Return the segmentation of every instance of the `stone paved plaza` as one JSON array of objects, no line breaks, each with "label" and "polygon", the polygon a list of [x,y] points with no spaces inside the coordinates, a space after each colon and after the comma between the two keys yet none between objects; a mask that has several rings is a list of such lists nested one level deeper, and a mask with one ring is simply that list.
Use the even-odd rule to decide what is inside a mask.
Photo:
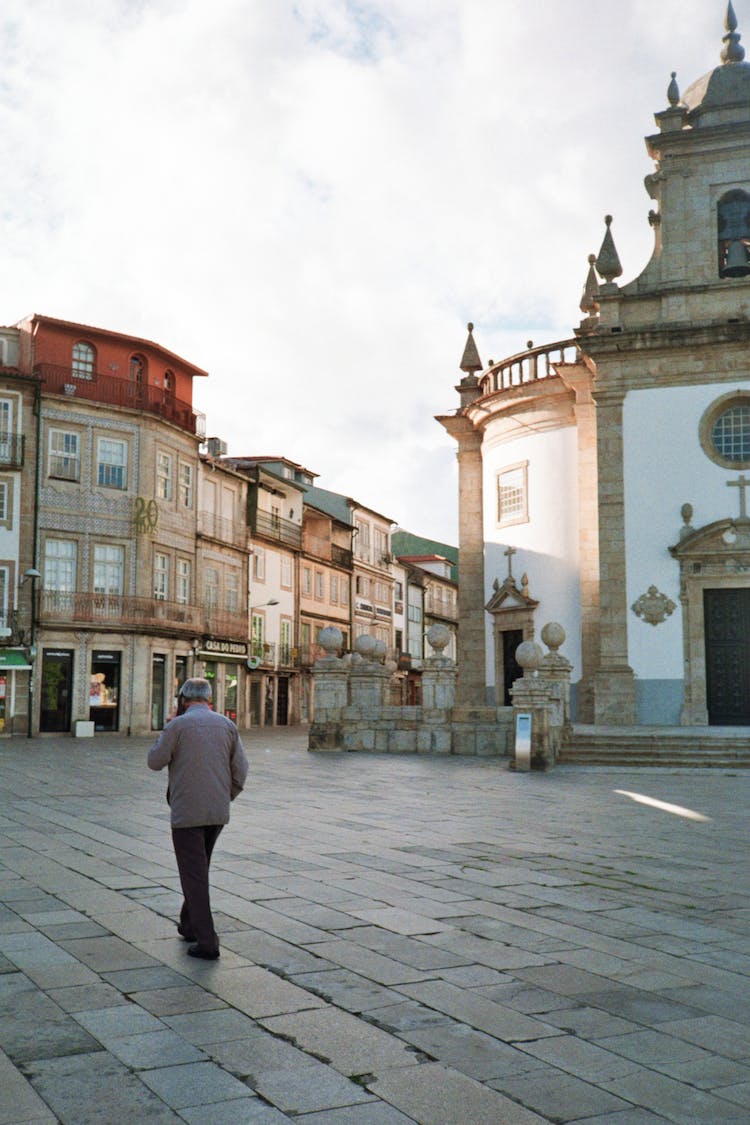
[{"label": "stone paved plaza", "polygon": [[206,1125],[297,1122],[309,1125],[519,1125],[535,1122],[637,1123],[750,1122],[750,971],[747,836],[750,772],[563,767],[550,774],[515,774],[493,759],[308,753],[300,730],[247,736],[251,777],[215,852],[212,886],[223,955],[215,964],[190,960],[174,929],[179,897],[164,797],[166,776],[145,769],[146,740],[10,740],[0,746],[0,1124],[185,1122]]}]

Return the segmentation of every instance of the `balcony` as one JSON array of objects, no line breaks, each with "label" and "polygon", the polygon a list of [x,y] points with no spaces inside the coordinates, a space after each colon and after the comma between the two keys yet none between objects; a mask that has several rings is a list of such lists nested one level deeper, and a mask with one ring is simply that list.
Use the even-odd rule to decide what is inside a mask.
[{"label": "balcony", "polygon": [[493,364],[482,376],[479,382],[480,391],[482,395],[504,390],[557,375],[555,365],[559,363],[575,363],[580,357],[580,351],[576,339],[569,339],[538,347],[534,347]]},{"label": "balcony", "polygon": [[248,529],[246,524],[222,517],[208,511],[202,511],[198,512],[197,530],[200,535],[240,548],[245,548],[247,545]]},{"label": "balcony", "polygon": [[247,615],[237,610],[233,611],[221,610],[217,608],[205,607],[202,610],[202,628],[204,632],[214,637],[236,640],[247,641],[248,635],[248,622]]},{"label": "balcony", "polygon": [[117,628],[140,629],[144,632],[157,632],[167,629],[173,629],[193,633],[201,631],[203,610],[198,607],[159,599],[122,595],[54,591],[46,590],[41,592],[39,608],[40,620],[43,624],[68,626],[99,625]]},{"label": "balcony", "polygon": [[131,380],[110,375],[95,374],[91,379],[83,379],[73,373],[71,369],[49,364],[39,364],[33,373],[41,379],[43,392],[57,394],[116,407],[125,407],[157,416],[199,437],[206,437],[205,415],[194,410],[191,404],[177,398],[165,391],[163,387],[139,384]]},{"label": "balcony", "polygon": [[0,468],[5,469],[22,469],[24,462],[25,440],[25,435],[8,434],[4,435],[0,435]]},{"label": "balcony", "polygon": [[300,548],[302,541],[302,526],[282,518],[276,514],[257,511],[254,516],[252,530],[256,534],[293,548]]},{"label": "balcony", "polygon": [[456,603],[450,599],[431,596],[426,593],[424,604],[425,615],[429,615],[435,617],[440,617],[452,621],[458,620],[458,611]]},{"label": "balcony", "polygon": [[353,554],[351,550],[344,548],[332,543],[331,546],[331,561],[334,565],[351,570],[353,565]]},{"label": "balcony", "polygon": [[261,665],[273,668],[276,663],[276,644],[268,643],[256,639],[252,639],[250,643],[250,652],[251,658],[259,660]]}]

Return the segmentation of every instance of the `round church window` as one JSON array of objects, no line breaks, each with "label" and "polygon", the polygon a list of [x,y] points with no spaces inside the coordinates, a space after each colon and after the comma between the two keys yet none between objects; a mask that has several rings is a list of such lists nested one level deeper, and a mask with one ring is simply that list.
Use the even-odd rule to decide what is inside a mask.
[{"label": "round church window", "polygon": [[739,468],[750,467],[750,392],[736,392],[719,398],[704,414],[700,426],[700,441],[705,453],[716,463],[727,468]]}]

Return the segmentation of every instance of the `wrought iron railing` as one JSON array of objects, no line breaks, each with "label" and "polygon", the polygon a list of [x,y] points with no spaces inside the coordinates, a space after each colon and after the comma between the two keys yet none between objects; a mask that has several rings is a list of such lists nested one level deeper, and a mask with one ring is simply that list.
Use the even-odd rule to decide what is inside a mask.
[{"label": "wrought iron railing", "polygon": [[239,547],[245,546],[247,542],[248,530],[247,525],[218,515],[208,511],[199,511],[197,525],[199,534]]},{"label": "wrought iron railing", "polygon": [[253,531],[258,534],[289,546],[299,548],[302,541],[302,527],[292,521],[280,517],[272,513],[257,511],[253,519]]},{"label": "wrought iron railing", "polygon": [[156,386],[110,375],[96,374],[91,378],[83,378],[70,368],[44,363],[35,368],[34,374],[41,378],[44,392],[65,395],[69,397],[140,410],[160,417],[200,437],[206,437],[205,415],[195,410],[191,404],[177,398],[162,386]]}]

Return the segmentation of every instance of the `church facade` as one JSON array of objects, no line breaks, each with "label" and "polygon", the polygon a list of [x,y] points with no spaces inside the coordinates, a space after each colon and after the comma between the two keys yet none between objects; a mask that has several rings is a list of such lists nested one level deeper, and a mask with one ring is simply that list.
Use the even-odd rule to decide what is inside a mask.
[{"label": "church facade", "polygon": [[567,632],[563,652],[572,661],[573,720],[601,725],[750,726],[750,181],[750,73],[730,3],[719,65],[680,94],[673,74],[665,109],[655,114],[657,130],[645,140],[655,168],[645,184],[652,201],[653,255],[638,278],[619,286],[621,270],[608,215],[600,255],[591,257],[581,308],[585,316],[570,338],[483,366],[469,325],[457,411],[437,419],[458,443],[460,572],[458,705],[469,707],[507,707],[511,685],[518,673],[513,654],[521,640],[538,639],[544,624],[557,620]]}]

